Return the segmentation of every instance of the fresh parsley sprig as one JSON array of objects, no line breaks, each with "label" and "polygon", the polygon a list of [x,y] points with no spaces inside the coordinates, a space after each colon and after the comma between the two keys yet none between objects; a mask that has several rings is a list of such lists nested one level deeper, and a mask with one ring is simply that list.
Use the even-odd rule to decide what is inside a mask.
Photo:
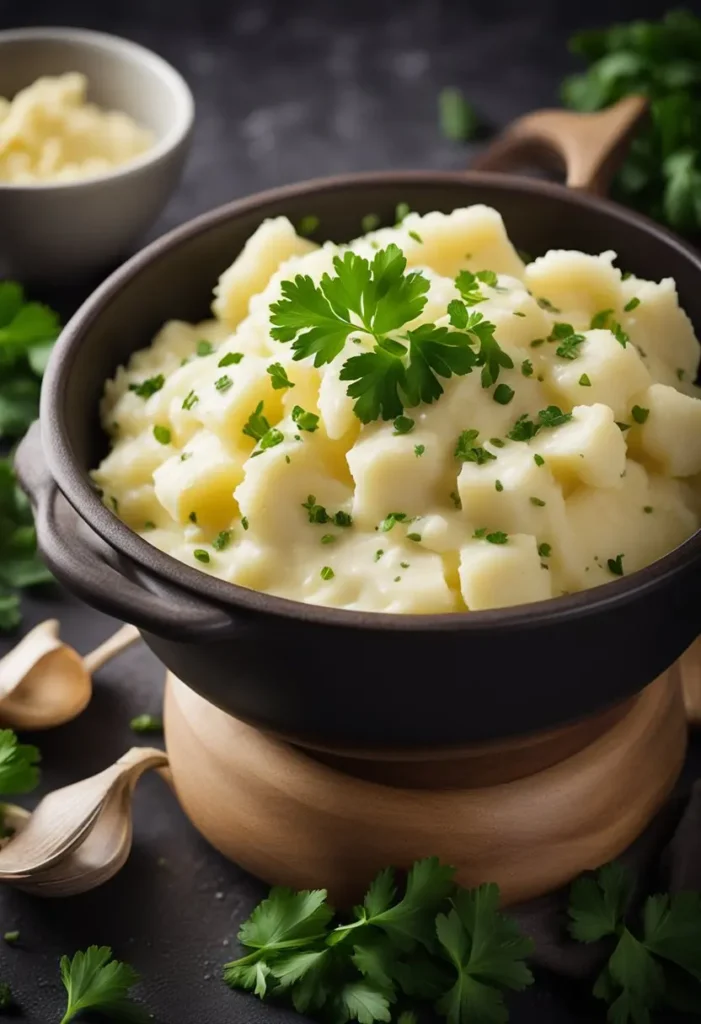
[{"label": "fresh parsley sprig", "polygon": [[16,281],[0,280],[0,437],[17,438],[23,434],[38,414],[40,383],[52,349],[60,330],[60,321],[57,313],[43,304],[27,301],[24,290]]},{"label": "fresh parsley sprig", "polygon": [[130,1000],[129,991],[138,980],[138,975],[128,964],[112,959],[112,950],[108,947],[90,946],[86,951],[77,951],[71,960],[67,955],[62,957],[60,963],[61,978],[67,993],[67,1007],[60,1024],[68,1024],[83,1010],[94,1010],[105,1016],[125,1024],[145,1024],[149,1017],[145,1010]]},{"label": "fresh parsley sprig", "polygon": [[297,892],[275,888],[240,929],[239,938],[248,953],[224,967],[224,978],[231,987],[251,990],[261,998],[275,996],[289,999],[300,1013],[320,1013],[333,1024],[390,1022],[393,1005],[401,998],[428,1000],[453,1024],[476,1021],[497,1024],[506,1018],[500,989],[525,987],[532,979],[522,960],[530,951],[530,941],[521,937],[515,924],[498,912],[499,890],[493,885],[469,892],[454,885],[453,869],[441,864],[436,857],[415,862],[400,894],[393,869],[382,870],[370,886],[361,906],[354,908],[352,921],[336,924],[324,890]]},{"label": "fresh parsley sprig", "polygon": [[36,537],[30,503],[18,485],[10,459],[0,459],[0,632],[14,629],[21,620],[19,591],[52,581],[53,577],[38,557]]},{"label": "fresh parsley sprig", "polygon": [[623,865],[615,862],[602,867],[594,876],[586,876],[574,881],[570,891],[569,914],[571,919],[569,929],[574,938],[585,944],[607,939],[616,941],[606,965],[595,983],[593,995],[608,1004],[608,1020],[615,1024],[649,1024],[653,1010],[664,1007],[701,1014],[701,893],[683,892],[670,895],[654,895],[647,898],[638,919],[632,920],[631,907],[634,888],[633,878]]},{"label": "fresh parsley sprig", "polygon": [[[352,336],[371,339],[372,348],[349,358],[341,368],[340,379],[350,383],[346,394],[355,399],[354,412],[362,422],[397,419],[406,408],[435,401],[444,391],[439,379],[469,373],[476,366],[482,366],[482,383],[486,388],[496,381],[501,367],[513,367],[513,362],[494,339],[494,326],[479,313],[468,313],[465,302],[453,300],[450,324],[460,330],[426,323],[397,337],[393,336],[418,316],[425,307],[430,282],[419,272],[406,273],[406,258],[395,244],[377,252],[372,263],[352,252],[334,258],[335,277],[325,273],[317,287],[309,277],[301,275],[281,285],[283,298],[271,306],[272,337],[284,343],[293,342],[294,359],[313,358],[317,367],[336,359]],[[480,280],[492,280],[490,271],[483,271]]]}]

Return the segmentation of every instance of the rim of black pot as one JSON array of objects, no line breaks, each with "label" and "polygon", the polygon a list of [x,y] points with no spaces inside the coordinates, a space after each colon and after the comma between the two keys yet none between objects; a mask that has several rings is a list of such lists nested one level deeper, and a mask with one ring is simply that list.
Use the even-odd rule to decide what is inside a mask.
[{"label": "rim of black pot", "polygon": [[43,447],[53,479],[80,517],[111,546],[157,577],[217,605],[330,626],[367,629],[424,631],[479,630],[501,627],[526,629],[593,614],[611,611],[657,589],[701,555],[701,528],[665,556],[636,572],[591,589],[538,602],[499,609],[435,614],[406,614],[350,610],[286,599],[213,577],[164,553],[134,532],[102,503],[87,473],[80,468],[66,435],[62,397],[71,354],[79,348],[82,336],[129,282],[148,264],[220,222],[299,196],[395,184],[400,192],[403,185],[451,185],[471,183],[533,196],[556,195],[567,203],[604,212],[611,218],[613,229],[618,221],[644,230],[675,249],[695,265],[701,278],[701,255],[675,235],[648,218],[607,199],[571,189],[557,183],[496,172],[418,171],[365,172],[313,179],[260,192],[215,208],[181,225],[149,244],[112,273],[89,297],[66,325],[58,340],[43,382],[40,413]]}]

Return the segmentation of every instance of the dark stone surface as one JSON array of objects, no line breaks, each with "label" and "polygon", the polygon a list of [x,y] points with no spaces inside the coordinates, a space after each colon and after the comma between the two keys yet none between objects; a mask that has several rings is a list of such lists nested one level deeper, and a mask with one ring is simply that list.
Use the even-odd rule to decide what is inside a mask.
[{"label": "dark stone surface", "polygon": [[[473,147],[451,144],[440,138],[435,111],[437,93],[443,85],[460,84],[491,126],[499,126],[528,109],[556,102],[556,82],[572,66],[563,43],[574,27],[662,13],[665,2],[593,2],[582,8],[555,0],[482,4],[415,0],[342,3],[314,2],[223,3],[204,0],[166,4],[152,0],[104,0],[98,5],[82,0],[0,0],[0,27],[39,24],[79,25],[123,34],[157,50],[184,72],[195,93],[198,108],[195,144],[182,185],[152,234],[157,234],[218,203],[280,183],[350,170],[421,166],[456,169],[468,163]],[[18,928],[22,938],[17,950],[0,945],[0,978],[12,984],[28,1023],[47,1024],[61,1020],[63,997],[57,957],[96,942],[109,944],[144,975],[139,992],[160,1024],[278,1024],[300,1018],[226,989],[219,979],[221,964],[230,956],[239,924],[262,894],[263,886],[213,852],[187,823],[166,787],[156,778],[145,778],[135,794],[135,843],[129,863],[115,879],[95,892],[66,901],[44,901],[7,890],[0,891],[0,932]],[[91,707],[74,723],[35,738],[44,752],[44,791],[97,772],[136,742],[127,725],[135,713],[159,711],[163,672],[154,658],[140,645],[99,671]],[[561,1024],[602,1020],[603,1014],[579,986],[540,976],[534,990],[513,1001],[513,1024]],[[118,625],[67,597],[56,594],[29,603],[25,627],[49,615],[60,617],[65,638],[85,653]],[[61,298],[66,313],[85,291],[84,282]]]}]

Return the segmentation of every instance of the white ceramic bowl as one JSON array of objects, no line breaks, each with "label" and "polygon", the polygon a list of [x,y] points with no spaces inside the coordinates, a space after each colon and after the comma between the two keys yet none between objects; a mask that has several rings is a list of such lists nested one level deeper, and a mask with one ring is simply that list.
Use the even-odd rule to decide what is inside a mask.
[{"label": "white ceramic bowl", "polygon": [[118,261],[157,217],[179,179],[189,143],[194,117],[194,100],[182,76],[158,55],[132,42],[106,34],[69,28],[31,28],[0,32],[0,96],[11,97],[42,75],[55,75],[70,71],[80,71],[88,77],[89,99],[105,109],[121,110],[154,133],[155,144],[137,159],[102,176],[78,181],[29,185],[0,183],[0,277],[14,275],[24,280],[53,280],[97,272]]}]

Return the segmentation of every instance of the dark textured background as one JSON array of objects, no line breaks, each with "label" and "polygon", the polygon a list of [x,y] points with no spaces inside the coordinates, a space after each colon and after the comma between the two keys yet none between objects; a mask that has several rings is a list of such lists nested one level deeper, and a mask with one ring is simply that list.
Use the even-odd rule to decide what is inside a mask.
[{"label": "dark textured background", "polygon": [[[344,171],[404,167],[461,168],[476,150],[441,139],[436,118],[436,96],[444,85],[459,84],[494,128],[529,109],[556,103],[558,80],[573,67],[564,42],[575,27],[664,13],[665,3],[591,0],[586,6],[551,0],[442,3],[437,0],[218,3],[213,0],[102,0],[101,4],[82,0],[0,0],[0,27],[47,23],[82,26],[120,33],[155,49],[184,72],[198,102],[195,141],[182,184],[152,234],[157,234],[218,203],[280,183]],[[301,1018],[226,989],[219,979],[221,964],[231,956],[238,924],[264,892],[261,885],[211,851],[184,819],[167,788],[157,778],[145,778],[135,794],[135,847],[125,869],[101,890],[67,901],[43,901],[5,890],[0,893],[0,933],[17,928],[22,936],[17,950],[0,946],[0,980],[11,982],[30,1024],[58,1024],[64,1003],[57,966],[58,957],[94,942],[109,944],[144,975],[139,991],[160,1024],[280,1024]],[[44,788],[54,788],[100,770],[136,741],[127,725],[134,713],[159,711],[163,672],[152,655],[136,647],[98,673],[93,703],[76,722],[37,738],[44,754]],[[513,1001],[512,1024],[563,1024],[604,1019],[583,988],[541,976],[535,989]],[[28,606],[25,627],[51,614],[60,618],[64,637],[85,653],[118,625],[58,593]],[[66,313],[85,286],[78,283],[75,294],[63,296]]]}]

